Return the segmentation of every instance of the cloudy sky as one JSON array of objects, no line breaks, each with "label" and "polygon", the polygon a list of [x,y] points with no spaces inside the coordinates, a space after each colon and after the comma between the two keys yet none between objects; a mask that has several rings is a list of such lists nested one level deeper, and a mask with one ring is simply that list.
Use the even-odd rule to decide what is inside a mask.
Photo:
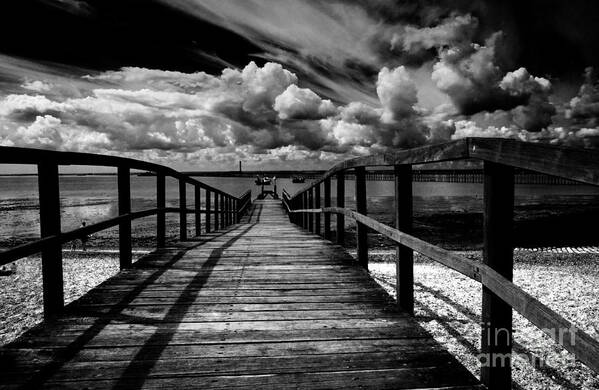
[{"label": "cloudy sky", "polygon": [[474,1],[336,0],[18,0],[0,4],[0,145],[115,154],[155,161],[181,169],[234,169],[241,159],[247,168],[323,168],[348,157],[445,141],[470,136],[494,136],[583,147],[599,147],[599,85],[592,69],[599,68],[599,3],[583,0]]}]

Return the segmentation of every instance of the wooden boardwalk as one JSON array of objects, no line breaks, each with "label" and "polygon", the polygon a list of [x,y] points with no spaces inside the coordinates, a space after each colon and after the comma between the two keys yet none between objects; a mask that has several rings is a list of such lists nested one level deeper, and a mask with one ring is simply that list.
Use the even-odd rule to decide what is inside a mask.
[{"label": "wooden boardwalk", "polygon": [[397,310],[393,301],[342,248],[307,232],[290,223],[279,201],[264,200],[255,202],[249,215],[240,223],[223,232],[212,233],[147,255],[130,269],[121,272],[67,307],[65,314],[53,323],[39,326],[0,350],[0,388],[69,388],[78,389],[109,388],[274,388],[479,388],[478,381],[409,316]]}]

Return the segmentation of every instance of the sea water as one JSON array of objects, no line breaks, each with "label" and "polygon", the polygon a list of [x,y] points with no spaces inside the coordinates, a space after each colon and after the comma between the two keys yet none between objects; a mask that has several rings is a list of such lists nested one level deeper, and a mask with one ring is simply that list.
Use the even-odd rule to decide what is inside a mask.
[{"label": "sea water", "polygon": [[[68,231],[80,227],[83,220],[87,225],[118,216],[117,187],[117,177],[113,175],[99,176],[60,176],[61,230]],[[39,237],[39,211],[38,182],[36,176],[0,176],[0,243],[6,243],[17,238],[28,241]],[[453,212],[480,212],[482,208],[483,184],[469,183],[415,182],[413,186],[415,211],[420,213]],[[516,205],[587,204],[599,204],[599,188],[585,185],[516,185]],[[132,211],[138,211],[156,207],[156,178],[149,176],[131,176]],[[371,212],[392,214],[394,183],[390,181],[367,181],[367,190]],[[252,190],[252,198],[256,197],[262,187],[255,185],[253,178],[220,177],[196,177],[200,181],[234,195],[240,195],[248,189]],[[174,179],[166,179],[166,206],[177,207],[179,203],[178,184]],[[279,193],[284,189],[292,195],[307,185],[293,183],[287,178],[277,179],[277,189]],[[346,180],[346,203],[349,208],[353,205],[355,187],[353,180]],[[187,203],[190,208],[194,206],[194,191],[192,185],[187,185]],[[336,184],[334,180],[331,186],[334,204]],[[204,206],[205,196],[202,190],[200,205]]]}]

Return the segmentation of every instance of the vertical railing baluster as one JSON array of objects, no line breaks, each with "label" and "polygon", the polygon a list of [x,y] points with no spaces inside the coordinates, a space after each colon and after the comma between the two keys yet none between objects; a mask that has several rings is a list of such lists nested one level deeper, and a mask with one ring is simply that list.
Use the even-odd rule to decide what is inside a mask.
[{"label": "vertical railing baluster", "polygon": [[[483,252],[483,262],[511,282],[513,278],[513,239],[512,235],[514,206],[514,169],[500,164],[484,161],[484,220],[483,233],[484,237]],[[511,389],[512,317],[512,311],[511,307],[483,285],[482,300],[481,364],[481,381],[488,389],[493,390]]]},{"label": "vertical railing baluster", "polygon": [[[118,211],[120,216],[131,214],[131,201],[130,178],[130,171],[129,167],[119,166],[118,169]],[[120,268],[125,269],[131,267],[132,261],[131,225],[131,219],[127,218],[119,223],[119,250]]]},{"label": "vertical railing baluster", "polygon": [[[53,161],[49,161],[38,164],[38,175],[40,218],[40,232],[42,238],[53,236],[59,236],[61,232],[60,197],[59,192],[59,171],[57,163]],[[62,261],[62,246],[58,240],[52,243],[47,244],[41,252],[42,266],[43,294],[44,318],[47,321],[54,319],[63,310],[64,302],[63,268]]]},{"label": "vertical railing baluster", "polygon": [[220,210],[219,199],[220,195],[216,192],[214,192],[214,230],[219,230],[220,228],[220,223],[219,219],[220,215]]},{"label": "vertical railing baluster", "polygon": [[[337,207],[341,208],[345,208],[345,173],[343,171],[337,174]],[[337,224],[336,242],[341,245],[343,245],[345,238],[345,220],[344,215],[340,214],[336,214],[336,226]]]},{"label": "vertical railing baluster", "polygon": [[205,191],[205,226],[206,233],[210,233],[212,231],[211,226],[211,193],[207,188]]},{"label": "vertical railing baluster", "polygon": [[[413,206],[412,183],[412,167],[409,165],[397,165],[395,168],[395,212],[396,228],[404,233],[411,234],[413,222]],[[396,252],[396,285],[397,303],[407,313],[413,315],[414,311],[414,288],[413,265],[413,249],[402,245],[397,245]]]},{"label": "vertical railing baluster", "polygon": [[227,222],[227,226],[229,226],[232,224],[231,213],[231,198],[227,196],[226,209]]},{"label": "vertical railing baluster", "polygon": [[225,197],[223,194],[219,194],[220,199],[219,203],[220,209],[220,228],[223,229],[226,227],[225,212]]},{"label": "vertical railing baluster", "polygon": [[[315,201],[314,206],[317,210],[321,208],[321,196],[320,183],[316,185],[315,190]],[[315,233],[318,235],[322,234],[321,233],[321,213],[316,213],[315,216]]]},{"label": "vertical railing baluster", "polygon": [[[356,211],[361,214],[366,215],[367,211],[366,180],[365,169],[364,167],[357,167],[355,170],[355,187],[356,207]],[[358,263],[364,268],[368,269],[368,256],[367,227],[360,222],[356,222],[356,229],[357,257]]]},{"label": "vertical railing baluster", "polygon": [[[331,180],[328,176],[324,181],[324,208],[331,207]],[[331,237],[331,213],[328,212],[324,214],[324,238],[330,241]]]},{"label": "vertical railing baluster", "polygon": [[[308,195],[307,191],[302,194],[302,209],[308,209]],[[308,228],[308,213],[305,212],[302,214],[303,218],[303,228],[307,230]]]},{"label": "vertical railing baluster", "polygon": [[194,190],[195,212],[195,235],[200,237],[201,233],[201,190],[199,185],[198,184],[194,184]]},{"label": "vertical railing baluster", "polygon": [[166,236],[166,222],[165,220],[166,214],[164,210],[166,202],[165,185],[165,175],[161,172],[157,172],[157,182],[156,186],[157,190],[157,208],[159,209],[157,213],[157,247],[160,248],[165,246]]},{"label": "vertical railing baluster", "polygon": [[179,216],[180,224],[179,222],[180,230],[180,240],[183,241],[187,240],[187,214],[186,191],[186,183],[184,179],[180,177],[179,182]]},{"label": "vertical railing baluster", "polygon": [[[310,232],[314,232],[314,214],[315,213],[312,212],[308,213],[308,229]],[[314,192],[312,187],[308,192],[308,207],[309,209],[313,209],[314,203]]]}]

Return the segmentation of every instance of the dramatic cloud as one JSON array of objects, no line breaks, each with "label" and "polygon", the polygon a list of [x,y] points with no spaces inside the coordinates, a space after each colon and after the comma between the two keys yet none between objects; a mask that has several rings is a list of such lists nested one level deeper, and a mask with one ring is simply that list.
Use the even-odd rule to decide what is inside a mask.
[{"label": "dramatic cloud", "polygon": [[336,111],[334,104],[329,100],[323,100],[315,93],[309,89],[305,88],[300,88],[295,85],[290,85],[283,93],[276,97],[274,104],[274,108],[278,113],[279,118],[284,119],[321,119],[333,115]]},{"label": "dramatic cloud", "polygon": [[[219,52],[205,49],[210,36],[177,38],[176,48],[185,47],[186,67],[170,67],[171,62],[139,66],[99,66],[90,71],[84,65],[32,61],[0,54],[0,143],[10,145],[119,154],[196,164],[198,160],[225,163],[236,160],[291,162],[304,157],[316,165],[357,155],[411,147],[469,136],[506,137],[529,141],[593,147],[599,144],[599,83],[590,69],[576,97],[575,89],[535,65],[517,63],[520,48],[513,19],[490,23],[491,14],[505,8],[491,3],[370,1],[253,0],[239,1],[193,0],[167,0],[154,6],[188,26],[197,24],[232,38]],[[44,0],[55,12],[67,12],[70,18],[102,17],[102,12],[114,12],[102,3],[71,0]],[[240,62],[219,57],[224,51],[237,52],[242,40],[246,45]],[[128,58],[126,49],[114,56]],[[193,69],[212,69],[212,73]],[[210,66],[195,66],[208,61]]]}]

